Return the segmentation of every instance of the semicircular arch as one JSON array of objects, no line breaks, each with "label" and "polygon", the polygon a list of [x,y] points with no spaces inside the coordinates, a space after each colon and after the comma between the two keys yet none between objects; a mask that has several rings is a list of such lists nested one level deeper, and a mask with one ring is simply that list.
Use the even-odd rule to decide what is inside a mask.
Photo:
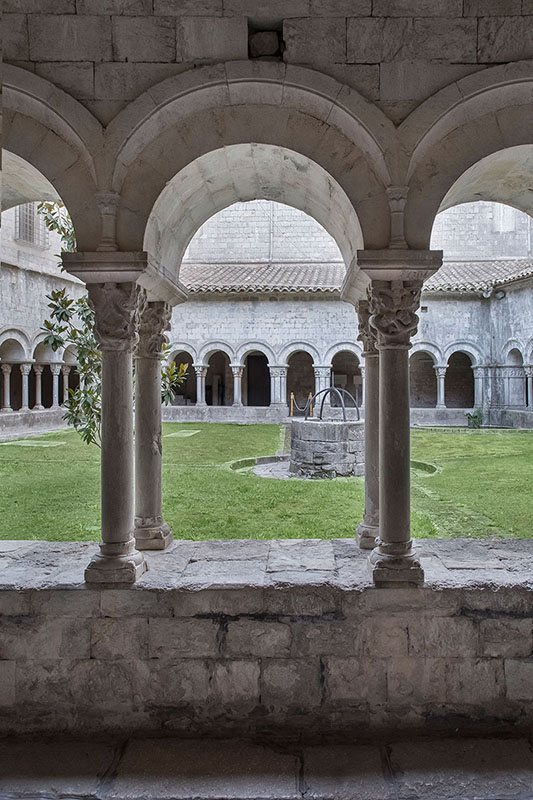
[{"label": "semicircular arch", "polygon": [[227,342],[219,340],[206,343],[201,347],[198,353],[198,363],[207,364],[210,358],[215,352],[219,351],[224,353],[228,356],[230,363],[234,363],[234,358],[235,356],[233,347]]},{"label": "semicircular arch", "polygon": [[460,352],[469,356],[472,362],[472,366],[479,366],[483,361],[482,355],[476,345],[466,341],[458,341],[448,345],[443,352],[443,359],[445,364],[447,364],[451,356],[455,353]]},{"label": "semicircular arch", "polygon": [[446,362],[443,358],[442,353],[439,347],[435,344],[424,341],[420,341],[418,342],[414,342],[410,351],[410,357],[416,353],[426,353],[431,356],[435,366]]},{"label": "semicircular arch", "polygon": [[247,356],[254,352],[262,353],[267,359],[270,366],[276,363],[274,351],[272,349],[266,342],[257,340],[255,341],[249,341],[244,343],[237,347],[236,352],[236,363],[242,366]]},{"label": "semicircular arch", "polygon": [[184,342],[177,342],[173,341],[170,343],[170,347],[168,359],[170,361],[174,359],[180,352],[185,352],[190,354],[193,360],[193,363],[198,363],[197,352],[196,348],[189,344]]},{"label": "semicircular arch", "polygon": [[308,342],[300,340],[291,342],[284,346],[279,352],[279,363],[282,364],[288,363],[289,358],[296,352],[304,352],[311,356],[314,365],[318,365],[322,364],[319,351],[315,346]]},{"label": "semicircular arch", "polygon": [[362,350],[361,346],[354,342],[340,342],[330,347],[326,352],[323,363],[324,366],[331,364],[332,361],[335,355],[342,352],[349,352],[356,356],[360,365],[362,362]]},{"label": "semicircular arch", "polygon": [[[17,344],[12,349],[12,354],[9,354],[8,358],[11,357],[16,358],[17,361],[22,360],[22,361],[31,359],[31,354],[32,350],[29,338],[24,331],[11,327],[5,327],[0,330],[0,349],[7,342],[12,341]],[[2,354],[0,351],[0,359],[2,359]]]}]

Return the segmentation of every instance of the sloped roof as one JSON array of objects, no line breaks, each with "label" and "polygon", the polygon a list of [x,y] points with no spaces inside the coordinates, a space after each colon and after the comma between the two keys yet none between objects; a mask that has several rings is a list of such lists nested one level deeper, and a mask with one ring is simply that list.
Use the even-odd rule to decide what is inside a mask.
[{"label": "sloped roof", "polygon": [[425,290],[463,292],[484,290],[524,278],[533,276],[533,259],[500,259],[498,260],[476,261],[445,261],[440,269],[424,283]]},{"label": "sloped roof", "polygon": [[[320,293],[339,293],[346,269],[342,262],[279,262],[275,263],[261,262],[239,263],[198,263],[183,261],[180,273],[180,280],[191,294],[216,293],[254,293],[271,292],[292,293],[297,292]],[[447,261],[424,285],[425,291],[462,292],[482,291],[528,277],[533,276],[533,259],[497,259],[482,261]]]},{"label": "sloped roof", "polygon": [[195,263],[183,261],[180,273],[180,281],[185,284],[190,293],[267,292],[338,292],[344,277],[345,269],[343,262],[323,263],[294,262],[288,263]]}]

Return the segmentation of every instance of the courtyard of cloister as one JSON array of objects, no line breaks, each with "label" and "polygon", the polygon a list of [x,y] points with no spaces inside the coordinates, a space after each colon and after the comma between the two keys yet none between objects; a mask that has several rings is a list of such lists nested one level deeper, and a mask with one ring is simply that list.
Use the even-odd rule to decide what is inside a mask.
[{"label": "courtyard of cloister", "polygon": [[310,798],[327,800],[531,800],[533,793],[533,532],[531,528],[533,444],[533,123],[533,6],[529,0],[299,0],[285,5],[274,0],[5,0],[2,21],[2,247],[0,295],[0,800],[242,800]]}]

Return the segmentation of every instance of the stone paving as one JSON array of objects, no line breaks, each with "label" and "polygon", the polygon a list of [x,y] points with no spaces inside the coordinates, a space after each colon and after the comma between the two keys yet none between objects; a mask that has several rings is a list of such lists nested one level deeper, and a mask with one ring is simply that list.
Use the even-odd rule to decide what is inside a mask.
[{"label": "stone paving", "polygon": [[346,745],[293,748],[273,747],[237,740],[132,739],[119,741],[94,741],[0,742],[0,800],[82,800],[223,800],[412,800],[530,800],[533,796],[533,756],[530,742],[525,739],[458,739],[389,742],[378,745]]},{"label": "stone paving", "polygon": [[[364,589],[373,586],[367,563],[368,553],[359,549],[352,539],[296,539],[292,540],[252,540],[176,541],[165,551],[144,553],[150,567],[137,583],[139,589],[185,589],[262,587],[309,584],[315,586],[323,585],[346,590]],[[485,540],[460,539],[448,540],[417,540],[416,547],[425,571],[425,587],[434,589],[510,587],[533,588],[533,540],[511,540],[493,538]],[[0,589],[24,589],[65,588],[82,584],[84,568],[98,548],[97,543],[0,540]]]}]

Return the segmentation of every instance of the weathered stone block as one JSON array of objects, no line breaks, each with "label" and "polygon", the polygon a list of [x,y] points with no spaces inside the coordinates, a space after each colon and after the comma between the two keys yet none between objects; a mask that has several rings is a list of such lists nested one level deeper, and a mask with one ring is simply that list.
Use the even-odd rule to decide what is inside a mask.
[{"label": "weathered stone block", "polygon": [[505,661],[504,666],[505,671],[506,695],[510,700],[522,700],[529,701],[533,700],[533,660],[518,660],[510,659]]},{"label": "weathered stone block", "polygon": [[180,0],[177,3],[176,0],[153,0],[153,6],[154,14],[158,15],[195,16],[211,16],[222,15],[223,11],[223,4],[222,0]]},{"label": "weathered stone block", "polygon": [[31,605],[33,613],[37,615],[73,617],[78,619],[96,616],[99,614],[100,600],[100,591],[83,589],[77,590],[58,590],[43,590],[33,592],[31,596]]},{"label": "weathered stone block", "polygon": [[100,608],[102,616],[122,618],[132,616],[155,617],[169,617],[173,615],[173,608],[170,593],[157,591],[146,591],[141,589],[131,588],[126,590],[114,589],[105,589],[101,594]]},{"label": "weathered stone block", "polygon": [[[283,38],[285,45],[284,60],[289,63],[318,64],[323,62],[346,63],[346,25],[343,17],[331,18],[322,18],[285,20],[283,24]],[[327,41],[327,48],[323,45]]]},{"label": "weathered stone block", "polygon": [[152,10],[152,0],[76,0],[78,14],[131,15],[129,16],[144,15],[149,15]]},{"label": "weathered stone block", "polygon": [[126,63],[107,62],[95,65],[94,95],[97,99],[118,100],[131,100],[161,81],[186,69],[183,64],[169,63],[162,64],[158,63]]},{"label": "weathered stone block", "polygon": [[437,3],[432,0],[373,0],[372,16],[377,16],[389,17],[461,17],[463,13],[463,4],[462,0],[440,0]]},{"label": "weathered stone block", "polygon": [[446,670],[446,663],[444,659],[403,657],[395,657],[387,660],[387,698],[392,707],[413,704],[444,703],[446,699],[446,684],[445,680]]},{"label": "weathered stone block", "polygon": [[506,618],[502,619],[491,619],[480,621],[481,654],[485,656],[510,658],[531,656],[533,649],[533,624],[531,619],[515,619]]},{"label": "weathered stone block", "polygon": [[470,16],[480,17],[493,16],[505,16],[520,15],[521,13],[528,14],[532,12],[527,10],[527,4],[530,0],[464,0],[464,7],[463,16]]},{"label": "weathered stone block", "polygon": [[76,0],[4,0],[3,5],[3,13],[18,13],[27,14],[42,13],[61,14],[76,13]]},{"label": "weathered stone block", "polygon": [[492,63],[528,59],[533,56],[533,17],[529,16],[521,17],[505,17],[484,17],[479,20],[478,41],[478,62]]},{"label": "weathered stone block", "polygon": [[347,35],[347,63],[375,63],[418,59],[430,61],[442,60],[476,63],[477,58],[476,45],[476,20],[456,18],[450,19],[419,18],[415,19],[394,18],[362,18],[348,20]]},{"label": "weathered stone block", "polygon": [[386,679],[387,663],[386,659],[350,658],[343,658],[329,657],[325,659],[326,671],[325,675],[327,696],[332,703],[358,703],[368,701],[375,705],[386,701]]},{"label": "weathered stone block", "polygon": [[23,616],[21,617],[3,617],[0,621],[0,659],[33,659],[37,657],[41,659],[58,658],[60,654],[63,626],[62,618]]},{"label": "weathered stone block", "polygon": [[62,632],[60,648],[60,656],[67,659],[78,658],[90,658],[91,652],[90,642],[91,640],[91,621],[88,619],[75,620],[67,617],[62,619]]},{"label": "weathered stone block", "polygon": [[91,657],[102,660],[133,659],[147,657],[148,620],[140,618],[124,618],[120,619],[106,618],[92,621],[91,630]]},{"label": "weathered stone block", "polygon": [[479,628],[473,620],[459,617],[438,617],[422,615],[409,622],[409,655],[419,655],[466,658],[479,654]]},{"label": "weathered stone block", "polygon": [[141,62],[170,62],[181,59],[176,59],[176,31],[174,18],[156,17],[151,16],[137,17],[118,16],[113,18],[112,24],[114,53],[116,61]]},{"label": "weathered stone block", "polygon": [[16,665],[16,661],[2,660],[0,662],[0,706],[9,706],[15,704]]},{"label": "weathered stone block", "polygon": [[467,705],[479,705],[494,704],[498,698],[503,696],[505,686],[502,662],[494,659],[478,659],[459,658],[446,660],[446,697],[448,702]]},{"label": "weathered stone block", "polygon": [[24,60],[29,58],[28,29],[27,16],[23,14],[7,14],[3,16],[2,23],[3,58],[6,60]]},{"label": "weathered stone block", "polygon": [[342,16],[340,17],[363,16],[369,16],[372,12],[372,5],[371,0],[311,0],[310,15],[312,17],[322,16],[329,17]]},{"label": "weathered stone block", "polygon": [[175,657],[188,657],[192,658],[217,655],[218,651],[217,637],[218,625],[210,620],[149,618],[148,646],[150,658]]},{"label": "weathered stone block", "polygon": [[[99,61],[112,59],[111,25],[110,18],[105,16],[55,15],[35,14],[28,17],[30,59],[37,61]],[[54,42],[54,47],[50,48],[50,42]]]},{"label": "weathered stone block", "polygon": [[259,687],[260,669],[258,661],[244,660],[235,660],[215,663],[210,688],[210,697],[218,703],[227,706],[235,704],[244,704],[252,709],[259,701]]},{"label": "weathered stone block", "polygon": [[208,699],[213,666],[209,661],[187,658],[173,663],[167,663],[152,659],[147,662],[150,670],[149,695],[152,702],[157,705],[170,706],[180,706],[185,704],[196,705],[203,703]]},{"label": "weathered stone block", "polygon": [[262,662],[261,689],[262,703],[268,707],[296,707],[304,709],[318,705],[321,697],[320,682],[320,671],[318,659],[299,659],[294,658],[282,660],[270,659]]},{"label": "weathered stone block", "polygon": [[187,62],[236,60],[248,58],[248,26],[246,18],[199,17],[184,17],[178,21],[178,53],[182,53],[182,60]]},{"label": "weathered stone block", "polygon": [[244,619],[229,623],[225,644],[225,655],[252,655],[262,657],[280,657],[288,655],[291,643],[291,630],[289,625],[275,622],[266,622],[255,620]]},{"label": "weathered stone block", "polygon": [[271,542],[267,565],[267,572],[274,572],[288,570],[322,570],[335,568],[333,549],[331,542],[323,540],[308,540],[302,541],[280,540]]},{"label": "weathered stone block", "polygon": [[265,588],[263,596],[263,603],[264,611],[284,616],[290,615],[315,616],[325,614],[331,614],[339,611],[340,601],[339,592],[330,586],[311,586],[296,586],[277,588]]},{"label": "weathered stone block", "polygon": [[244,587],[240,589],[223,589],[196,591],[179,591],[168,593],[167,598],[172,610],[172,615],[176,617],[185,617],[203,614],[224,614],[232,616],[238,616],[244,613],[249,614],[260,613],[263,609],[263,589],[259,587]]},{"label": "weathered stone block", "polygon": [[378,615],[362,621],[360,632],[362,652],[365,656],[375,657],[392,656],[406,656],[408,652],[408,619],[396,617],[390,619]]},{"label": "weathered stone block", "polygon": [[31,609],[30,600],[30,592],[26,592],[13,590],[4,590],[0,592],[0,617],[4,615],[11,616],[19,616],[29,614]]},{"label": "weathered stone block", "polygon": [[354,656],[358,654],[360,649],[360,624],[352,621],[313,621],[294,622],[292,626],[293,636],[293,652],[301,656],[310,655],[321,655]]},{"label": "weathered stone block", "polygon": [[379,95],[381,103],[388,104],[396,104],[404,102],[417,104],[435,92],[453,82],[483,67],[472,64],[438,64],[427,61],[416,60],[396,61],[380,64],[380,84]]},{"label": "weathered stone block", "polygon": [[80,99],[86,99],[94,97],[94,63],[88,62],[41,62],[36,64],[36,74],[52,82],[69,93],[74,97]]},{"label": "weathered stone block", "polygon": [[269,0],[268,4],[260,5],[254,0],[224,0],[224,14],[230,16],[243,16],[258,19],[265,17],[270,20],[277,19],[281,20],[290,17],[306,17],[309,13],[309,0],[294,0],[288,5],[282,0]]}]

